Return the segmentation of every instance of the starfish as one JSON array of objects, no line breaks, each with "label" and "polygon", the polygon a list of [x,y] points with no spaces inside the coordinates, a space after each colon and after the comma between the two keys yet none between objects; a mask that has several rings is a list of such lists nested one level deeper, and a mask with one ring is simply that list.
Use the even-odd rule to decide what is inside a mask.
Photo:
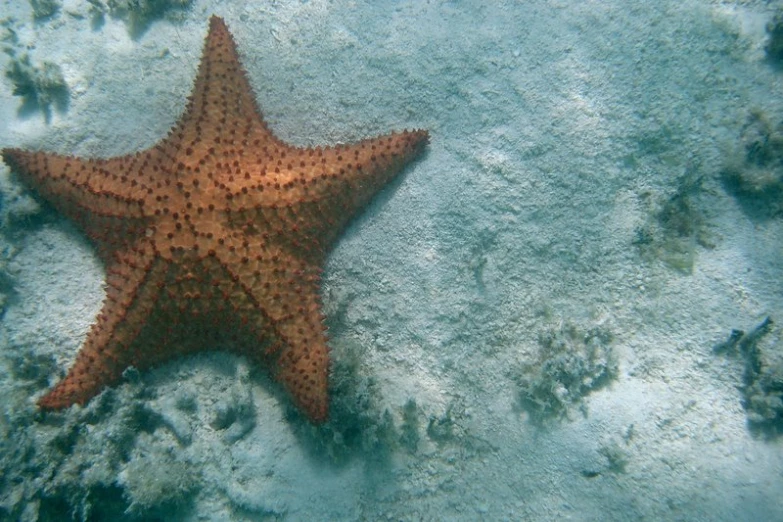
[{"label": "starfish", "polygon": [[54,410],[85,403],[109,386],[116,384],[127,367],[146,369],[185,354],[205,350],[226,349],[267,365],[295,403],[313,423],[327,420],[329,357],[319,293],[321,268],[329,249],[350,219],[427,146],[428,133],[423,130],[406,131],[333,147],[300,148],[284,143],[266,127],[239,59],[232,36],[222,19],[213,15],[192,93],[183,116],[166,138],[152,148],[130,155],[106,159],[88,159],[8,148],[2,150],[3,159],[29,187],[75,223],[95,245],[106,270],[106,296],[101,309],[67,375],[37,401],[42,410]]}]

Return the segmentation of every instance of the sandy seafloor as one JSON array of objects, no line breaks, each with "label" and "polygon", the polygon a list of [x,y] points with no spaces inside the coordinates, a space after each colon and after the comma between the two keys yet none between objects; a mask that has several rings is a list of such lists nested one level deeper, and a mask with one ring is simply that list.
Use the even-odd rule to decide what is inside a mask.
[{"label": "sandy seafloor", "polygon": [[[86,2],[67,0],[57,15],[34,23],[27,3],[4,0],[0,8],[33,60],[57,63],[70,90],[67,109],[53,108],[49,122],[39,110],[25,111],[8,78],[0,77],[0,145],[104,157],[142,150],[163,137],[185,107],[211,13],[226,18],[267,122],[281,138],[298,145],[334,144],[413,126],[430,129],[429,150],[349,228],[328,259],[323,289],[334,366],[333,419],[323,427],[311,427],[265,373],[241,358],[218,352],[178,360],[151,372],[128,372],[125,382],[83,407],[42,416],[34,402],[70,365],[102,301],[103,270],[90,245],[61,216],[34,201],[2,165],[2,315],[0,361],[1,433],[0,516],[13,520],[783,520],[783,439],[753,430],[742,404],[743,358],[715,354],[713,348],[735,329],[750,330],[768,316],[783,322],[783,218],[756,212],[721,182],[721,172],[743,152],[739,137],[753,109],[781,120],[783,73],[765,58],[766,25],[776,2],[685,0],[353,2],[349,1],[195,2],[187,9],[160,17],[132,35],[126,20],[109,17],[94,26]],[[616,375],[543,422],[525,408],[522,388],[546,336],[569,329],[600,329],[616,359]],[[681,195],[684,185],[696,224],[685,259],[666,249],[684,242],[660,225],[661,208]],[[639,244],[643,230],[652,231],[651,248]]]}]

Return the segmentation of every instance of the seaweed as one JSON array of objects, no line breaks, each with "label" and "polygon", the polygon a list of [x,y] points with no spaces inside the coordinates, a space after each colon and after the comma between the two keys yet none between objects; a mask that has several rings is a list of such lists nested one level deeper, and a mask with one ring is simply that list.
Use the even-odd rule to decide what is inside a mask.
[{"label": "seaweed", "polygon": [[708,230],[705,216],[698,203],[698,197],[702,190],[703,177],[689,172],[678,181],[677,188],[673,195],[661,201],[650,200],[651,209],[649,219],[637,229],[632,243],[638,248],[643,259],[649,260],[658,259],[668,266],[685,274],[692,274],[696,260],[697,246],[710,249],[714,246]]},{"label": "seaweed", "polygon": [[41,111],[48,123],[51,119],[51,111],[53,107],[62,113],[67,109],[69,98],[69,90],[59,65],[48,61],[33,64],[29,52],[17,50],[24,48],[14,27],[16,20],[12,18],[7,18],[0,21],[2,29],[0,40],[3,52],[8,55],[10,59],[5,71],[5,76],[13,86],[12,95],[21,96],[23,103],[19,110],[20,115],[32,112]]},{"label": "seaweed", "polygon": [[136,445],[126,466],[118,475],[118,482],[128,503],[127,512],[136,515],[143,515],[148,521],[156,513],[182,507],[190,497],[200,489],[202,478],[197,469],[184,458],[181,453],[162,447],[151,439]]},{"label": "seaweed", "polygon": [[333,343],[330,391],[330,408],[329,421],[319,426],[297,423],[299,436],[308,450],[319,457],[324,455],[334,464],[343,465],[353,458],[364,456],[383,463],[399,445],[400,435],[396,427],[393,413],[381,405],[379,384],[373,374],[364,366],[362,356],[366,351],[365,347],[351,340]]},{"label": "seaweed", "polygon": [[518,379],[520,387],[519,399],[522,408],[529,413],[534,423],[543,424],[549,420],[565,417],[574,406],[581,406],[583,397],[592,392],[605,386],[618,375],[618,366],[612,343],[613,335],[607,330],[601,327],[582,328],[569,321],[557,327],[542,332],[539,337],[539,351],[537,359],[523,367]]},{"label": "seaweed", "polygon": [[[158,415],[141,404],[139,398],[131,396],[123,401],[117,393],[106,392],[87,407],[63,413],[42,413],[26,401],[27,393],[19,400],[20,393],[8,395],[17,405],[6,410],[0,426],[0,520],[127,520],[130,508],[144,520],[175,502],[179,507],[187,503],[186,493],[197,490],[199,477],[190,472],[188,476],[170,476],[171,472],[189,471],[187,463],[173,462],[164,455],[148,455],[146,448],[162,447],[160,443],[150,445],[150,438],[169,437]],[[128,480],[118,483],[117,478],[125,469]]]},{"label": "seaweed", "polygon": [[[215,414],[210,424],[212,428],[222,432],[223,440],[228,444],[232,444],[244,438],[256,425],[257,410],[254,403],[252,394],[248,388],[244,386],[233,389],[228,402],[218,402],[215,406]],[[187,402],[183,405],[187,408]]]},{"label": "seaweed", "polygon": [[22,97],[23,103],[19,113],[27,113],[37,110],[41,111],[47,122],[51,122],[52,106],[61,113],[67,110],[69,96],[69,90],[59,66],[51,62],[44,61],[36,65],[32,63],[29,54],[25,53],[18,56],[11,50],[5,50],[12,58],[5,72],[5,76],[13,83],[13,94]]},{"label": "seaweed", "polygon": [[155,20],[168,16],[176,15],[182,12],[192,4],[193,0],[87,0],[91,4],[90,11],[93,17],[93,26],[98,27],[106,14],[113,18],[122,20],[126,22],[129,32],[133,38],[140,38]]},{"label": "seaweed", "polygon": [[745,410],[750,428],[753,432],[774,438],[783,432],[783,331],[774,325],[772,318],[768,317],[749,332],[734,329],[727,340],[716,345],[713,349],[713,353],[731,356],[741,356],[744,361],[743,384],[740,389],[742,394],[742,404]]},{"label": "seaweed", "polygon": [[421,438],[419,433],[420,431],[419,418],[420,411],[414,399],[410,398],[402,408],[402,417],[403,421],[401,431],[400,441],[403,447],[407,449],[410,453],[415,453],[418,447]]},{"label": "seaweed", "polygon": [[767,23],[766,30],[769,36],[765,49],[767,59],[772,63],[778,66],[783,65],[783,11],[778,11],[773,17],[771,21]]},{"label": "seaweed", "polygon": [[746,215],[757,220],[763,220],[783,215],[783,123],[773,124],[769,116],[759,110],[752,110],[749,115],[741,131],[738,145],[728,154],[728,158],[721,172],[721,178],[727,191],[735,197]]},{"label": "seaweed", "polygon": [[58,0],[30,0],[30,3],[33,10],[33,16],[35,20],[44,20],[50,18],[58,12],[61,8],[61,2]]}]

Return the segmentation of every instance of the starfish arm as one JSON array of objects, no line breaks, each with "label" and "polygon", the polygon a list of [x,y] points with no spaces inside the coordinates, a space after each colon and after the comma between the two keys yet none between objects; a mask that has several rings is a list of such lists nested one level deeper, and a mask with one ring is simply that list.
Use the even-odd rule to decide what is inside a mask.
[{"label": "starfish arm", "polygon": [[275,297],[269,301],[268,312],[273,317],[272,324],[279,340],[268,349],[267,353],[276,359],[275,370],[275,377],[290,394],[295,404],[314,422],[323,422],[328,416],[328,385],[329,357],[324,325],[317,290],[314,286],[297,283],[289,285],[277,284]]},{"label": "starfish arm", "polygon": [[317,266],[292,256],[281,249],[273,249],[262,256],[251,259],[239,249],[225,251],[218,256],[230,277],[239,284],[243,292],[257,309],[249,319],[258,322],[255,330],[262,332],[267,342],[264,349],[250,354],[263,361],[272,357],[275,361],[275,377],[291,395],[295,404],[314,422],[324,422],[328,415],[328,381],[329,359],[322,313],[318,294],[320,278]]},{"label": "starfish arm", "polygon": [[148,222],[143,217],[143,198],[147,190],[143,182],[137,182],[138,172],[152,154],[145,153],[105,160],[84,160],[72,157],[13,149],[4,149],[2,153],[3,159],[17,174],[26,185],[33,188],[40,196],[73,221],[96,243],[100,255],[106,261],[111,258],[111,253],[121,247],[125,238],[142,235]]},{"label": "starfish arm", "polygon": [[[68,374],[50,391],[37,402],[42,409],[61,409],[76,403],[83,404],[102,391],[104,387],[115,384],[121,377],[123,371],[130,366],[140,366],[145,361],[134,347],[134,341],[148,318],[160,289],[154,282],[162,279],[168,267],[153,256],[151,248],[137,249],[136,253],[116,256],[116,262],[107,268],[107,294],[102,308]],[[137,254],[146,250],[146,255]]]},{"label": "starfish arm", "polygon": [[236,45],[222,18],[211,16],[210,26],[194,85],[186,110],[178,125],[173,130],[169,139],[176,147],[202,155],[195,160],[209,159],[208,147],[219,148],[226,145],[239,148],[247,146],[260,147],[285,147],[283,143],[275,137],[265,124],[256,105],[254,94],[238,56]]},{"label": "starfish arm", "polygon": [[141,154],[104,160],[98,159],[83,159],[60,155],[6,148],[2,152],[3,159],[18,175],[25,184],[34,188],[40,195],[68,217],[83,224],[87,213],[105,217],[126,218],[142,218],[142,201],[145,190],[134,179],[136,172],[143,158]]},{"label": "starfish arm", "polygon": [[281,345],[275,377],[287,390],[295,403],[308,417],[314,423],[324,422],[328,417],[328,387],[329,355],[322,325],[319,321],[320,313],[314,313],[307,317],[302,317],[296,323],[290,322],[280,325],[283,330],[287,330],[289,342]]},{"label": "starfish arm", "polygon": [[290,149],[279,159],[271,163],[276,166],[254,173],[247,172],[230,187],[231,197],[240,208],[266,208],[265,213],[277,213],[287,228],[300,228],[309,222],[311,230],[305,232],[311,238],[319,238],[322,247],[328,246],[349,220],[365,206],[386,184],[400,173],[406,164],[422,153],[428,140],[428,132],[421,130],[390,134],[352,144],[322,149]]},{"label": "starfish arm", "polygon": [[[429,138],[428,132],[423,130],[410,131],[406,131],[364,140],[354,144],[329,148],[324,151],[325,160],[323,164],[327,166],[321,173],[314,172],[312,178],[317,181],[313,185],[318,187],[317,197],[338,200],[330,206],[335,209],[331,212],[337,217],[343,216],[347,220],[360,210],[390,181],[399,174],[406,165],[423,152]],[[325,172],[326,180],[322,179]]]}]

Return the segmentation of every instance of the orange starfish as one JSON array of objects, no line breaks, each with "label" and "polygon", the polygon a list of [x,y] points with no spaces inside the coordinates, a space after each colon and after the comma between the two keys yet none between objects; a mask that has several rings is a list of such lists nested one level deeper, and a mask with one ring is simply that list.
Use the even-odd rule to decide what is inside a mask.
[{"label": "orange starfish", "polygon": [[57,409],[87,402],[104,388],[119,381],[126,367],[147,368],[183,354],[209,349],[229,349],[273,366],[275,376],[291,395],[295,404],[315,423],[328,418],[328,354],[319,297],[319,276],[326,252],[350,218],[427,145],[427,131],[402,132],[335,147],[302,149],[282,142],[265,126],[237,54],[235,44],[222,18],[212,17],[192,96],[182,119],[164,141],[146,151],[110,159],[86,159],[4,148],[3,158],[29,186],[80,227],[96,245],[107,272],[106,299],[68,375],[37,402],[44,409]]}]

